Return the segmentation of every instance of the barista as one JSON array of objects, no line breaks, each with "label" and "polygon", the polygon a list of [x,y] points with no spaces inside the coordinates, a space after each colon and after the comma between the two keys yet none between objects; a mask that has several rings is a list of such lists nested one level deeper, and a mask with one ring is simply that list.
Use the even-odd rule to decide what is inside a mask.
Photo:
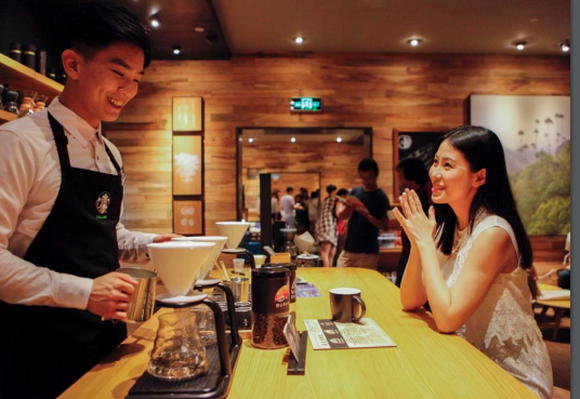
[{"label": "barista", "polygon": [[54,100],[48,108],[0,127],[0,295],[0,398],[54,398],[97,363],[126,337],[125,323],[114,323],[103,319],[124,319],[136,282],[126,275],[115,272],[121,260],[137,263],[147,263],[146,244],[172,239],[170,234],[159,236],[129,231],[121,223],[124,176],[120,153],[114,145],[101,135],[101,121],[115,121],[123,107],[136,95],[139,81],[150,61],[150,47],[147,29],[126,8],[113,4],[84,3],[75,7],[59,20],[59,39],[63,41],[62,63],[68,79],[62,95]]}]

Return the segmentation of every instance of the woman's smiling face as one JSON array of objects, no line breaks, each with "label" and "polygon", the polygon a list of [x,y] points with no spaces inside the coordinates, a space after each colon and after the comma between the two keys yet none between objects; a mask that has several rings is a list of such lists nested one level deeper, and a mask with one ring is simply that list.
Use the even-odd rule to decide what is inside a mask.
[{"label": "woman's smiling face", "polygon": [[443,141],[439,147],[429,172],[429,175],[433,185],[432,192],[432,199],[435,204],[451,204],[468,199],[470,202],[475,195],[480,184],[477,183],[477,173],[472,172],[469,164],[463,153],[453,147],[448,139]]}]

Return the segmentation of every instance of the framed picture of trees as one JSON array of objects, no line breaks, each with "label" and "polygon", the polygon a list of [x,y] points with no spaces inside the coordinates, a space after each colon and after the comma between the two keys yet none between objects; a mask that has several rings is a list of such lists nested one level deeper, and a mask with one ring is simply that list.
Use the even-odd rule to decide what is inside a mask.
[{"label": "framed picture of trees", "polygon": [[503,145],[510,182],[517,202],[519,212],[529,235],[566,235],[570,229],[570,97],[566,96],[475,95],[470,95],[470,124],[486,127],[498,135]]}]

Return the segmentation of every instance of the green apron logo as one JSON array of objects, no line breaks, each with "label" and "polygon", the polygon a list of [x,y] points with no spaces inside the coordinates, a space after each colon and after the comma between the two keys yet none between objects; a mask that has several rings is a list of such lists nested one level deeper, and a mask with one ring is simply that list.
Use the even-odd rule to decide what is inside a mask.
[{"label": "green apron logo", "polygon": [[98,214],[96,217],[98,219],[108,219],[107,213],[111,200],[111,195],[110,193],[105,191],[105,192],[100,193],[97,199],[96,203],[96,207]]}]

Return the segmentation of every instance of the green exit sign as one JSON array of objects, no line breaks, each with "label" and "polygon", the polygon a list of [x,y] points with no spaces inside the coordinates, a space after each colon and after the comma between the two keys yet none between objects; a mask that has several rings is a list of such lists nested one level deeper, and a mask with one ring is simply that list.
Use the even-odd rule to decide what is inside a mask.
[{"label": "green exit sign", "polygon": [[290,102],[290,106],[291,112],[319,113],[322,112],[322,98],[314,97],[293,97]]}]

